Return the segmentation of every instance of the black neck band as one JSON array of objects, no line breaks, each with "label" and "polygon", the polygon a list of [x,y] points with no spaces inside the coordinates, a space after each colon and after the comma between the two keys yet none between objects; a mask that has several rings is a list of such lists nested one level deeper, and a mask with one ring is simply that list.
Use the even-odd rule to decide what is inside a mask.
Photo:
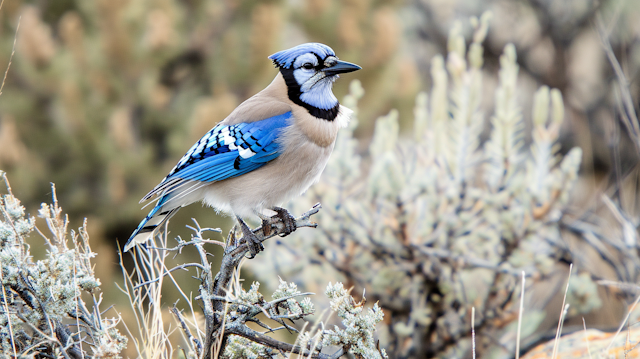
[{"label": "black neck band", "polygon": [[318,118],[329,121],[333,121],[339,114],[339,103],[337,102],[335,106],[329,109],[321,109],[302,101],[300,98],[301,93],[300,86],[295,79],[292,69],[279,68],[282,74],[288,89],[288,96],[290,100],[308,110],[309,114]]}]

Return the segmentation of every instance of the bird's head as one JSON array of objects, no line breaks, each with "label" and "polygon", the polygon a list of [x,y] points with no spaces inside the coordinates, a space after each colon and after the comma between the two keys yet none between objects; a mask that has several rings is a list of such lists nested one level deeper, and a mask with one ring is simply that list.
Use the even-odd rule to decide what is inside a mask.
[{"label": "bird's head", "polygon": [[316,43],[306,43],[274,54],[269,57],[281,72],[288,88],[288,95],[293,102],[306,108],[314,116],[328,120],[334,120],[338,113],[339,103],[332,91],[333,82],[338,78],[338,74],[360,70],[360,66],[347,62],[339,60],[332,49],[324,44]]}]

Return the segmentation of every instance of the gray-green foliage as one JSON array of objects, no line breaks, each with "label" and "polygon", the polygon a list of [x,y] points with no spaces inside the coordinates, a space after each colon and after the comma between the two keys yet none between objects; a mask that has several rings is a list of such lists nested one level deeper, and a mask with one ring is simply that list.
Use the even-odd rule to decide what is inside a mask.
[{"label": "gray-green foliage", "polygon": [[[374,336],[376,326],[383,318],[383,312],[377,304],[370,310],[364,311],[364,301],[357,303],[341,283],[329,284],[326,293],[333,310],[341,320],[342,326],[335,326],[333,330],[325,330],[325,324],[316,318],[311,330],[307,321],[316,311],[310,297],[313,293],[300,291],[296,283],[280,280],[269,301],[260,291],[260,282],[253,282],[246,291],[239,275],[242,264],[249,249],[242,237],[238,237],[237,228],[232,229],[226,241],[203,239],[203,232],[221,232],[212,228],[202,228],[195,221],[194,233],[188,242],[177,237],[179,244],[173,248],[167,244],[168,232],[153,237],[153,243],[143,247],[137,247],[133,272],[123,271],[126,280],[124,291],[127,295],[134,311],[138,328],[134,343],[139,356],[158,358],[172,357],[175,350],[162,311],[164,282],[169,278],[177,286],[182,285],[170,274],[177,268],[198,267],[197,277],[201,282],[196,298],[182,293],[189,309],[184,311],[177,308],[176,304],[170,309],[180,328],[184,338],[183,345],[187,347],[184,353],[190,358],[216,358],[220,356],[229,359],[252,358],[285,358],[293,355],[322,359],[336,359],[349,352],[360,358],[386,358],[385,351],[379,348]],[[187,263],[168,269],[165,260],[173,253],[179,254],[185,246],[194,246],[199,254],[200,263]],[[220,266],[216,268],[208,260],[208,254],[204,248],[205,243],[210,244],[215,243],[225,248]],[[295,219],[297,230],[307,227],[317,227],[309,218],[320,210],[319,204]],[[272,336],[272,332],[285,331],[299,334],[294,344]],[[272,226],[269,239],[283,232],[285,228],[283,222]],[[198,319],[196,313],[200,312],[197,307],[202,311],[202,319]],[[255,231],[259,235],[263,235],[264,231]]]},{"label": "gray-green foliage", "polygon": [[[487,32],[488,14],[472,20],[475,31],[468,51],[460,26],[455,26],[449,37],[447,60],[437,55],[432,61],[432,92],[418,95],[414,115],[413,137],[399,134],[398,113],[394,111],[376,121],[375,132],[367,153],[359,154],[353,132],[358,122],[357,100],[364,94],[360,84],[355,80],[343,104],[355,111],[350,127],[340,133],[334,153],[320,182],[306,194],[308,202],[295,200],[296,209],[318,201],[325,207],[318,215],[319,230],[297,235],[282,241],[280,246],[267,246],[267,255],[276,265],[262,265],[255,271],[263,276],[271,275],[269,267],[296,273],[310,290],[314,290],[325,280],[337,278],[365,292],[391,314],[391,321],[380,330],[381,343],[394,356],[424,357],[460,355],[470,348],[470,307],[475,307],[479,347],[496,345],[489,338],[499,339],[505,333],[503,325],[515,320],[518,276],[523,270],[530,275],[548,273],[562,249],[559,222],[566,208],[581,160],[581,150],[575,147],[562,157],[557,142],[564,109],[560,91],[543,87],[535,95],[531,144],[526,144],[523,118],[517,96],[518,65],[514,45],[507,45],[500,59],[499,83],[493,95],[487,94],[482,71],[482,42]],[[481,141],[485,120],[481,105],[483,96],[493,96],[495,104],[488,140]],[[587,311],[598,306],[596,286],[581,286],[584,305],[575,309]],[[529,323],[535,329],[538,321]],[[508,349],[516,343],[505,343]]]},{"label": "gray-green foliage", "polygon": [[[305,326],[299,334],[296,345],[312,351],[320,351],[326,347],[337,347],[360,358],[375,359],[388,358],[384,350],[378,348],[374,335],[378,323],[382,321],[384,314],[377,304],[365,311],[364,302],[357,303],[341,283],[329,284],[325,291],[332,311],[336,313],[341,322],[341,326],[334,325],[334,329],[322,329],[325,325],[316,325],[314,329],[307,330]],[[283,325],[279,329],[298,330],[286,324],[285,320],[305,319],[314,314],[315,310],[308,293],[299,292],[295,283],[289,283],[281,279],[278,289],[272,294],[272,302],[266,302],[258,290],[260,285],[257,281],[252,284],[249,291],[245,291],[241,286],[233,285],[234,291],[226,296],[229,302],[225,327],[234,327],[250,320],[257,322],[254,318],[257,314],[264,313],[266,317]],[[251,358],[286,358],[278,349],[261,344],[248,338],[237,335],[230,335],[225,346],[224,358],[230,359]],[[266,325],[261,322],[261,327]]]},{"label": "gray-green foliage", "polygon": [[225,359],[270,359],[276,357],[277,359],[278,351],[267,347],[266,347],[240,336],[233,335],[229,337],[224,356]]},{"label": "gray-green foliage", "polygon": [[364,358],[388,358],[384,349],[378,349],[373,334],[376,328],[376,324],[383,320],[384,315],[381,309],[376,302],[368,311],[364,311],[363,303],[354,303],[353,297],[350,296],[342,283],[337,283],[333,286],[330,282],[326,289],[325,293],[330,300],[331,309],[336,312],[345,327],[344,329],[335,326],[333,330],[327,330],[323,336],[323,345],[338,345],[348,347],[350,352]]},{"label": "gray-green foliage", "polygon": [[[13,196],[7,182],[8,193],[0,196],[0,252],[2,291],[0,295],[0,333],[2,352],[27,357],[33,356],[38,352],[54,357],[66,357],[70,355],[81,355],[79,351],[84,350],[85,354],[100,358],[118,358],[128,340],[115,329],[120,318],[101,318],[98,307],[88,310],[81,294],[98,295],[100,281],[95,276],[90,259],[94,256],[88,244],[86,224],[77,231],[68,231],[68,221],[64,218],[55,198],[52,205],[43,203],[38,215],[46,221],[50,233],[46,235],[39,231],[41,239],[30,238],[31,245],[44,241],[48,250],[44,259],[35,260],[31,255],[27,238],[36,230],[34,217],[27,215],[19,200]],[[4,173],[0,172],[0,176],[5,180]],[[71,249],[68,242],[73,243]]]}]

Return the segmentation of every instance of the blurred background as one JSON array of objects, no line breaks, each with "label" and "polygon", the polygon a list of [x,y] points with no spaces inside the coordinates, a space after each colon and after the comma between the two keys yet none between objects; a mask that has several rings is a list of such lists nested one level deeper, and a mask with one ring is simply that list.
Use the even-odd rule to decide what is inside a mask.
[{"label": "blurred background", "polygon": [[[87,217],[96,263],[109,303],[123,300],[114,285],[120,274],[117,251],[145,214],[138,201],[161,180],[194,142],[247,98],[264,88],[277,73],[267,56],[277,51],[308,41],[322,42],[332,47],[341,59],[359,64],[363,70],[345,76],[335,84],[335,93],[340,100],[347,92],[350,80],[359,79],[365,91],[359,107],[359,122],[354,134],[360,141],[358,150],[365,151],[373,132],[375,119],[395,108],[399,111],[401,137],[410,135],[416,95],[431,88],[430,61],[437,54],[447,54],[447,37],[456,20],[468,25],[468,18],[490,10],[493,15],[484,49],[484,82],[490,94],[498,84],[499,57],[507,43],[515,43],[519,68],[518,95],[529,134],[533,93],[543,84],[561,90],[567,110],[560,137],[563,152],[578,145],[583,151],[579,183],[574,190],[573,203],[587,208],[603,206],[596,201],[600,193],[614,194],[620,207],[633,218],[638,213],[638,151],[621,118],[625,111],[620,104],[615,75],[596,27],[601,20],[629,86],[633,105],[638,108],[640,49],[640,7],[636,1],[470,0],[343,0],[277,0],[267,1],[215,0],[5,0],[0,11],[0,68],[6,68],[14,47],[15,51],[0,98],[0,169],[7,171],[15,194],[34,215],[40,203],[51,199],[50,182],[56,183],[58,199],[75,228]],[[231,222],[196,204],[183,210],[171,221],[171,235],[190,236],[184,226],[194,217],[204,226],[230,229]],[[611,304],[610,321],[602,320],[602,326],[614,326],[620,319],[623,305]],[[486,96],[481,106],[485,114],[493,113],[493,96]],[[469,39],[473,31],[466,26],[462,33]]]}]

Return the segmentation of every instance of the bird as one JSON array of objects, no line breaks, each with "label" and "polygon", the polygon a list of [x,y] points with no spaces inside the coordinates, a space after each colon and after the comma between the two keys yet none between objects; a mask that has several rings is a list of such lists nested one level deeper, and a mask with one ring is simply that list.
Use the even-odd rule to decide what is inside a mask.
[{"label": "bird", "polygon": [[250,259],[265,248],[243,219],[257,215],[265,226],[266,221],[279,218],[284,225],[284,236],[296,230],[294,217],[279,205],[304,193],[313,183],[317,182],[331,155],[339,129],[347,126],[352,111],[341,105],[333,93],[332,88],[339,75],[362,69],[358,65],[338,59],[332,48],[320,43],[305,43],[268,56],[278,70],[272,82],[264,89],[242,103],[191,147],[164,179],[139,202],[155,200],[155,205],[131,235],[124,247],[125,252],[157,235],[167,221],[182,207],[200,201],[221,213],[235,217],[249,248]]}]

